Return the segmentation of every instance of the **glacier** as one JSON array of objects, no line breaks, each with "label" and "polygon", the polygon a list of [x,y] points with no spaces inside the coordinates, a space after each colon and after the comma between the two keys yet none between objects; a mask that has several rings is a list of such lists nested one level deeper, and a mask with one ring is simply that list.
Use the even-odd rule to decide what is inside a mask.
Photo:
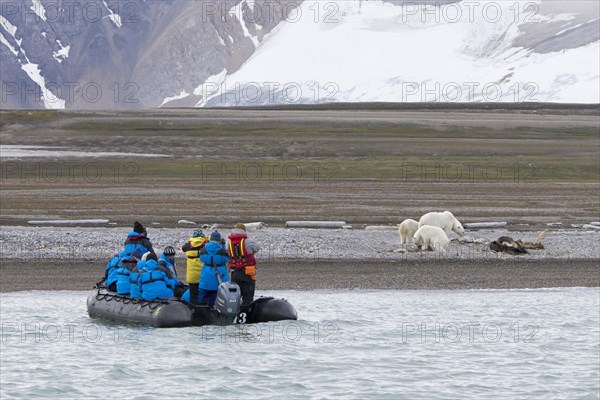
[{"label": "glacier", "polygon": [[201,2],[84,0],[62,7],[54,0],[24,0],[17,2],[3,2],[0,11],[0,108],[134,109],[164,107],[213,107],[344,102],[509,102],[600,103],[600,1],[509,0],[505,1],[472,0],[236,0]]},{"label": "glacier", "polygon": [[305,1],[294,17],[290,16],[269,34],[243,66],[219,84],[220,90],[200,105],[205,106],[246,106],[276,104],[303,104],[337,102],[525,102],[600,103],[600,64],[598,2],[507,1],[457,2],[438,4],[416,4],[412,2],[365,0],[327,2]]}]

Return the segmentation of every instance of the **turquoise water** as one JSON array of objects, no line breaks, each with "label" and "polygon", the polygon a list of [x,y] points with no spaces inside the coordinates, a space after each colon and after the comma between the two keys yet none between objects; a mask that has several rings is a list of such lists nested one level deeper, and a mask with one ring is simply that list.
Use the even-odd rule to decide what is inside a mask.
[{"label": "turquoise water", "polygon": [[263,293],[287,298],[297,307],[300,321],[229,327],[199,327],[176,329],[159,329],[116,326],[89,319],[86,312],[86,292],[21,292],[0,295],[2,330],[0,368],[0,398],[177,398],[270,398],[275,399],[330,398],[433,399],[461,398],[492,399],[598,399],[600,395],[600,288],[570,289],[479,291],[357,291],[311,292],[289,291]]}]

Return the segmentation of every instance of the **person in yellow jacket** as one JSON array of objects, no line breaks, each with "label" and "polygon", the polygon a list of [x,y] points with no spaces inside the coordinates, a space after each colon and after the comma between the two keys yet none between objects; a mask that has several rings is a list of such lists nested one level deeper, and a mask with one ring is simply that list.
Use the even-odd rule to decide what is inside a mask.
[{"label": "person in yellow jacket", "polygon": [[200,251],[209,240],[204,234],[201,229],[196,229],[193,233],[192,237],[182,246],[182,250],[185,254],[187,258],[187,263],[186,280],[189,285],[190,304],[198,304],[199,287],[200,277],[203,265],[203,262],[200,260],[199,255]]}]

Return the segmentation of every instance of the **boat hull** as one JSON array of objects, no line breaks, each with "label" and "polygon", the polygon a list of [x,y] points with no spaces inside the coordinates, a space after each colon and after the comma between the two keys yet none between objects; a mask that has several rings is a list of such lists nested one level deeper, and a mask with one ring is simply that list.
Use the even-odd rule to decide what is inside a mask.
[{"label": "boat hull", "polygon": [[272,297],[260,297],[248,306],[242,306],[238,315],[234,317],[227,317],[220,314],[215,310],[203,305],[194,305],[178,299],[160,300],[149,301],[121,296],[102,288],[93,290],[88,297],[87,302],[88,315],[92,318],[98,318],[121,324],[141,325],[155,327],[177,327],[215,325],[225,325],[290,320],[297,320],[297,313],[293,306],[284,299],[276,299]]}]

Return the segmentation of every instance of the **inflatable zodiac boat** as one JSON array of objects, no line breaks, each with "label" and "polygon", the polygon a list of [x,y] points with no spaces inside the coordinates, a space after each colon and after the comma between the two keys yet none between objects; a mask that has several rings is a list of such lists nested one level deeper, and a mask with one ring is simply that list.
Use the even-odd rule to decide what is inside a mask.
[{"label": "inflatable zodiac boat", "polygon": [[[215,308],[212,309],[205,305],[193,305],[180,299],[158,300],[149,301],[121,296],[102,287],[96,289],[88,296],[87,303],[88,314],[92,318],[99,318],[122,324],[132,324],[156,327],[179,327],[213,325],[220,325],[243,324],[297,319],[296,309],[287,300],[270,297],[262,297],[258,298],[248,305],[239,305],[239,295],[235,296],[219,291]],[[234,291],[236,286],[235,287],[223,289]]]}]

